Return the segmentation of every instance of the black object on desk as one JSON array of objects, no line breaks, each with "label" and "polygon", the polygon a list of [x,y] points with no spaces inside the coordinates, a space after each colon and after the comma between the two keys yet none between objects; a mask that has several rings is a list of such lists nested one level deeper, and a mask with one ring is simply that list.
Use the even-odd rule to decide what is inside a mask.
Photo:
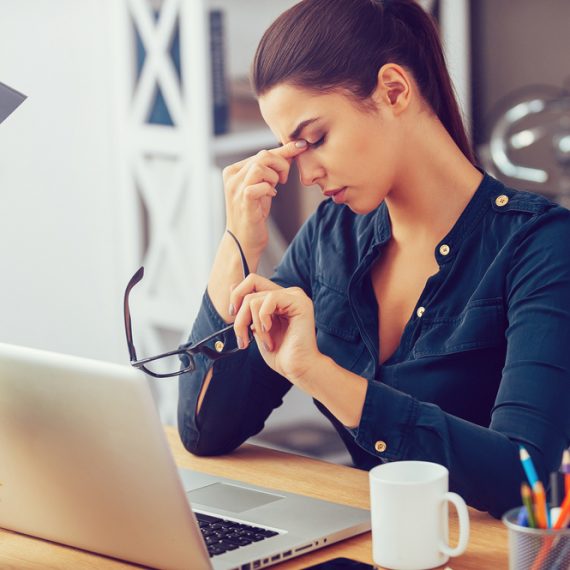
[{"label": "black object on desk", "polygon": [[305,568],[305,570],[373,570],[374,566],[358,561],[346,558],[337,558]]}]

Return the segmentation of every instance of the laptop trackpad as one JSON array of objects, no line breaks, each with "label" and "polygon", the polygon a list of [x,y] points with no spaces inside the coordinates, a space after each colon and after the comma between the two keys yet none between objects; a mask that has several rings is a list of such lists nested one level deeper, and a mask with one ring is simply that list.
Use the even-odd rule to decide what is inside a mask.
[{"label": "laptop trackpad", "polygon": [[199,504],[235,513],[239,513],[254,508],[276,501],[283,499],[282,496],[261,492],[223,483],[216,483],[191,491],[187,492],[191,504],[199,503]]}]

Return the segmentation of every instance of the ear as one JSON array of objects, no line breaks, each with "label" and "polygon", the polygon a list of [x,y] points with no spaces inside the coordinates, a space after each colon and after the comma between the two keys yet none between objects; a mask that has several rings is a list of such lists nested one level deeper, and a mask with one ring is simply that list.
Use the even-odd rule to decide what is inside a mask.
[{"label": "ear", "polygon": [[404,68],[397,64],[387,63],[381,67],[378,73],[377,86],[372,96],[377,104],[388,108],[393,113],[398,115],[402,112],[409,106],[412,93],[412,87],[413,83],[410,74]]}]

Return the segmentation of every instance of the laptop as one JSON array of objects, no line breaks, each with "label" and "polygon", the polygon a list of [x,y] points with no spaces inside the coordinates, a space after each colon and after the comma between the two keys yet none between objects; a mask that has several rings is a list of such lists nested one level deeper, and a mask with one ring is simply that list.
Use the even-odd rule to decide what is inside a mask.
[{"label": "laptop", "polygon": [[368,511],[177,468],[174,461],[152,397],[148,377],[129,366],[124,366],[0,343],[0,527],[149,567],[186,570],[250,570],[269,566],[371,529]]}]

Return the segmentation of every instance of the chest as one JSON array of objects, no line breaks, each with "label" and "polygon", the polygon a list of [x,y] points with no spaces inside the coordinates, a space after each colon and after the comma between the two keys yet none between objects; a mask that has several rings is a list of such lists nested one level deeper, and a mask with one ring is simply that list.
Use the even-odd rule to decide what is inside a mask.
[{"label": "chest", "polygon": [[379,347],[380,361],[382,363],[389,359],[396,350],[400,343],[403,331],[412,314],[429,277],[438,272],[439,268],[431,250],[419,250],[396,254],[388,249],[377,261],[372,270],[371,277],[374,292],[378,306]]}]

